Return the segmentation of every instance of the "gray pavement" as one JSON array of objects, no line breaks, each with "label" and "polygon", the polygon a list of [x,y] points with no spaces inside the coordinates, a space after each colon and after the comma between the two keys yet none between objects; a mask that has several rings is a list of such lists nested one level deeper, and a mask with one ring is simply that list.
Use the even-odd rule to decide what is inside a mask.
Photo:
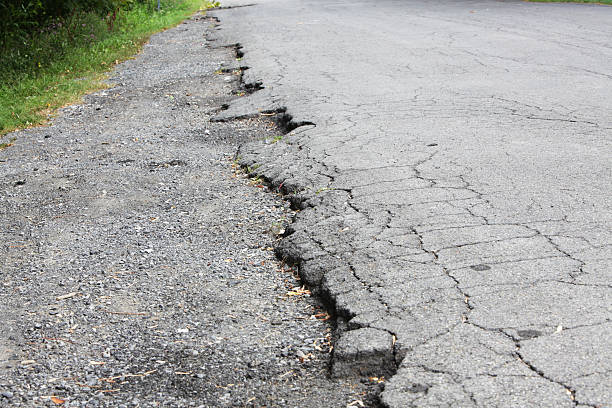
[{"label": "gray pavement", "polygon": [[343,335],[336,344],[332,374],[338,376],[385,374],[388,380],[381,398],[383,406],[539,407],[612,406],[611,172],[612,98],[612,8],[594,5],[529,3],[518,1],[334,1],[264,0],[255,5],[215,11],[222,25],[216,36],[218,44],[240,43],[245,83],[264,89],[233,102],[216,120],[255,116],[265,111],[282,112],[292,132],[277,143],[253,143],[241,148],[241,162],[288,194],[300,211],[276,253],[299,266],[300,274],[333,309]]}]

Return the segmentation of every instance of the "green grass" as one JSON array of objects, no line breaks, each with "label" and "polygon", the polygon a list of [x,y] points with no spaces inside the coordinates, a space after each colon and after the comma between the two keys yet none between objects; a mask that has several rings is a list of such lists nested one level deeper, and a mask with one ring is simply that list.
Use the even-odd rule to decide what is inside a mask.
[{"label": "green grass", "polygon": [[608,5],[612,5],[612,0],[529,0],[527,1],[534,2],[559,3],[586,3],[597,4]]},{"label": "green grass", "polygon": [[[214,6],[208,0],[165,0],[161,12],[154,11],[153,4],[137,5],[129,10],[122,10],[115,17],[109,16],[102,18],[92,13],[80,13],[63,22],[44,30],[3,52],[0,58],[0,137],[12,131],[45,123],[48,117],[58,108],[77,101],[85,94],[106,87],[102,81],[114,65],[138,53],[151,34],[176,25],[198,10]],[[13,142],[0,139],[0,150],[9,146]]]}]

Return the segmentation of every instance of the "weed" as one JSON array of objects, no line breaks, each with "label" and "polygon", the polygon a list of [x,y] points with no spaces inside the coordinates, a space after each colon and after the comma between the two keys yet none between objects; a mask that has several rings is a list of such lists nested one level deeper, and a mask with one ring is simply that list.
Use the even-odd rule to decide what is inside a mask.
[{"label": "weed", "polygon": [[273,142],[273,144],[278,142],[282,140],[283,140],[284,136],[285,135],[280,134],[275,136],[274,136],[271,141],[272,144]]},{"label": "weed", "polygon": [[256,176],[251,179],[250,182],[253,185],[263,185],[264,181],[262,177],[260,176]]},{"label": "weed", "polygon": [[257,169],[261,167],[261,164],[255,164],[252,166],[247,166],[247,173],[250,174],[257,170]]}]

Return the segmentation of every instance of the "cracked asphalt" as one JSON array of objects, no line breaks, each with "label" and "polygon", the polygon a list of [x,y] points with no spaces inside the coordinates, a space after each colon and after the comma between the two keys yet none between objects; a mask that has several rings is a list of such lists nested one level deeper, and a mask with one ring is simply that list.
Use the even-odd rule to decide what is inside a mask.
[{"label": "cracked asphalt", "polygon": [[611,151],[612,119],[612,8],[595,5],[530,3],[518,1],[375,1],[266,0],[253,5],[230,1],[213,14],[220,22],[215,38],[219,44],[239,44],[244,84],[259,91],[233,102],[213,120],[223,121],[281,111],[291,132],[276,143],[254,142],[240,148],[240,163],[287,194],[294,207],[301,209],[276,249],[278,256],[298,266],[300,275],[327,304],[342,335],[335,344],[331,374],[340,377],[385,374],[387,381],[379,400],[384,407],[612,407]]}]

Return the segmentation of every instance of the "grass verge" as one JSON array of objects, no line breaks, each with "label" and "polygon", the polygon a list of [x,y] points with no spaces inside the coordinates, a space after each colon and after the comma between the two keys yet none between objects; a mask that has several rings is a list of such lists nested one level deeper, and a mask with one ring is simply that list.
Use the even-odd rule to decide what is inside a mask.
[{"label": "grass verge", "polygon": [[102,81],[114,65],[129,58],[138,53],[151,34],[176,25],[198,10],[218,5],[206,0],[165,0],[161,11],[155,11],[153,4],[140,4],[111,16],[101,18],[93,14],[83,13],[72,16],[72,20],[46,28],[22,43],[23,47],[11,50],[11,55],[4,54],[0,59],[0,150],[10,146],[13,141],[1,137],[12,131],[43,124],[56,109],[79,100],[85,94],[106,87]]}]

